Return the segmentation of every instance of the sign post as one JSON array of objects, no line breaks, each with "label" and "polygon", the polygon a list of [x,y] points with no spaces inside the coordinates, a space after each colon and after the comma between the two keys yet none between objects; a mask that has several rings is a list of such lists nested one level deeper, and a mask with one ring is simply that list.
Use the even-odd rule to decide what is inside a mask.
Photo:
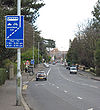
[{"label": "sign post", "polygon": [[16,47],[17,51],[17,69],[16,84],[16,105],[19,106],[21,105],[21,100],[22,92],[21,94],[22,88],[22,78],[20,66],[21,66],[21,49],[19,49],[24,47],[24,17],[19,15],[21,15],[21,0],[17,0],[17,15],[9,16],[11,15],[7,16],[6,17],[6,32],[5,37],[6,35],[5,39],[6,43],[5,41],[5,47],[8,48],[13,48],[15,49]]},{"label": "sign post", "polygon": [[[21,64],[21,51],[19,47],[17,50],[17,71],[16,84],[16,104],[17,106],[21,105],[21,98],[22,92],[21,94],[22,88],[22,78],[20,66]],[[17,15],[20,16],[21,14],[21,0],[17,0]]]},{"label": "sign post", "polygon": [[11,15],[7,16],[6,17],[6,33],[5,37],[6,35],[5,42],[6,40],[5,45],[5,47],[8,48],[13,48],[15,49],[16,47],[17,51],[17,69],[16,84],[16,106],[20,106],[21,104],[21,100],[22,92],[21,94],[22,88],[22,78],[20,66],[21,66],[21,49],[19,49],[24,47],[24,17],[19,15],[21,15],[21,0],[17,0],[17,15],[9,16]]},{"label": "sign post", "polygon": [[21,0],[17,0],[17,15],[15,16],[16,15],[10,16],[11,15],[7,16],[6,17],[6,35],[5,42],[6,40],[5,45],[5,47],[8,48],[13,48],[15,49],[16,47],[17,51],[17,69],[16,84],[16,105],[19,106],[21,105],[21,100],[22,92],[21,94],[22,90],[22,78],[20,66],[21,66],[21,49],[19,49],[24,47],[24,18],[25,17],[21,16]]}]

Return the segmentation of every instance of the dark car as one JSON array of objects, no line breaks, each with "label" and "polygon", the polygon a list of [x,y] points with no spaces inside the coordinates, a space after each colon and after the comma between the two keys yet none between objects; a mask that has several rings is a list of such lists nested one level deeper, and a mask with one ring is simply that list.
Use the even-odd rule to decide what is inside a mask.
[{"label": "dark car", "polygon": [[55,62],[51,63],[54,65],[57,63]]},{"label": "dark car", "polygon": [[30,75],[33,75],[34,74],[33,70],[33,66],[28,66],[28,69],[27,70]]},{"label": "dark car", "polygon": [[66,66],[66,69],[70,70],[70,66]]}]

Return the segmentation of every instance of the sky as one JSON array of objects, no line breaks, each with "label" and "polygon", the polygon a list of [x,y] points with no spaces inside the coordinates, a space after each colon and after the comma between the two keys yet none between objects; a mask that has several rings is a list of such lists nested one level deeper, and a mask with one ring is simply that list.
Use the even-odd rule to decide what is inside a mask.
[{"label": "sky", "polygon": [[88,20],[88,19],[93,18],[92,14],[91,13],[93,10],[94,5],[96,4],[97,0],[44,0],[45,6],[41,8],[39,12],[40,14],[39,18],[38,18],[36,23],[38,28],[41,32],[41,36],[44,38],[48,39],[52,39],[56,41],[56,47],[60,50],[64,51],[68,51],[69,47],[69,39],[73,40],[75,37],[75,32],[77,32],[77,28],[78,24],[81,24]]}]

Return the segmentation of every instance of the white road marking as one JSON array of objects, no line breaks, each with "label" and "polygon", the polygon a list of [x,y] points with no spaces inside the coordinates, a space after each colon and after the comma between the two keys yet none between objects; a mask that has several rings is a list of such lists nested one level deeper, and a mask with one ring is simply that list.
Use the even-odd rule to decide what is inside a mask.
[{"label": "white road marking", "polygon": [[51,85],[50,81],[49,83],[48,81],[49,85]]},{"label": "white road marking", "polygon": [[[60,74],[62,77],[68,81],[75,83],[79,85],[81,85],[91,87],[97,89],[98,89],[98,87],[93,85],[89,85],[89,84],[77,82],[72,80],[65,77],[61,74]],[[59,68],[58,70],[60,71]]]},{"label": "white road marking", "polygon": [[84,99],[80,97],[76,97],[81,100]]},{"label": "white road marking", "polygon": [[53,87],[55,84],[52,84]]},{"label": "white road marking", "polygon": [[89,108],[91,109],[87,109],[90,110],[95,110],[93,108]]},{"label": "white road marking", "polygon": [[83,83],[80,85],[88,86],[88,84]]},{"label": "white road marking", "polygon": [[35,84],[35,86],[44,86],[46,83],[42,84]]},{"label": "white road marking", "polygon": [[50,68],[47,73],[48,76],[51,70],[51,68]]},{"label": "white road marking", "polygon": [[23,85],[28,84],[30,82],[28,81],[24,82],[23,81]]},{"label": "white road marking", "polygon": [[58,85],[57,88],[59,88]]},{"label": "white road marking", "polygon": [[[68,81],[72,82],[79,85],[87,86],[93,88],[98,89],[99,87],[92,85],[91,85],[84,83],[77,82],[72,80],[65,77],[61,74],[60,74],[62,77]],[[58,69],[59,73],[60,73],[59,67]]]},{"label": "white road marking", "polygon": [[67,93],[69,91],[64,90],[64,93]]},{"label": "white road marking", "polygon": [[41,84],[43,86],[46,84]]},{"label": "white road marking", "polygon": [[93,85],[89,85],[90,87],[95,88],[97,89],[98,87]]}]

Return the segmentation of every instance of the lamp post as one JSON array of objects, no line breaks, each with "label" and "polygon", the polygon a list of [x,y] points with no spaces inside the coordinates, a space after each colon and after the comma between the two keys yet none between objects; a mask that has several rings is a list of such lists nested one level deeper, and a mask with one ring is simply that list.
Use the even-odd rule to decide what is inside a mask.
[{"label": "lamp post", "polygon": [[38,42],[38,65],[39,63],[39,46],[40,42]]},{"label": "lamp post", "polygon": [[65,55],[64,47],[60,47],[62,48],[62,52],[63,52],[62,54],[63,56],[62,55],[63,59],[64,64],[66,62]]},{"label": "lamp post", "polygon": [[[20,66],[21,64],[21,49],[19,49],[21,48],[17,49],[17,70],[16,83],[16,106],[20,106],[21,104],[21,98],[22,92],[21,94],[22,88],[22,78]],[[21,14],[21,0],[17,0],[17,15],[20,16]],[[20,20],[20,22],[21,22],[21,21]]]},{"label": "lamp post", "polygon": [[33,74],[34,72],[34,61],[35,63],[34,58],[34,28],[33,31]]}]

